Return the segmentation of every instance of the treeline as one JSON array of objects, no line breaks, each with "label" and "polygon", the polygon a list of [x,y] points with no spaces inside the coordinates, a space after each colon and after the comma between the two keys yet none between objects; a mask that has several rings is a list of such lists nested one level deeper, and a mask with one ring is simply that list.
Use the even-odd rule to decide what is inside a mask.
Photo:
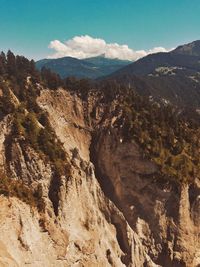
[{"label": "treeline", "polygon": [[29,60],[23,56],[16,56],[9,50],[6,55],[4,52],[1,52],[0,57],[0,77],[4,79],[9,78],[7,79],[11,80],[16,83],[20,86],[24,86],[28,76],[29,77],[30,77],[32,83],[34,84],[43,82],[45,84],[50,86],[50,88],[54,88],[56,89],[62,82],[62,81],[59,76],[44,68],[43,68],[41,72],[36,69],[34,60]]},{"label": "treeline", "polygon": [[[40,71],[36,69],[34,60],[29,60],[23,56],[15,56],[12,51],[9,50],[6,55],[3,51],[0,54],[0,78],[5,80],[7,78],[12,81],[15,86],[18,85],[21,89],[25,86],[28,76],[33,84],[39,83],[44,86],[54,90],[60,87],[70,90],[75,91],[81,89],[82,93],[89,90],[90,86],[89,80],[85,79],[77,79],[74,77],[67,78],[62,80],[59,75],[44,67]],[[17,96],[19,96],[19,92],[17,92]]]},{"label": "treeline", "polygon": [[10,77],[9,78],[9,79],[13,79],[19,83],[23,80],[27,78],[27,76],[31,76],[32,80],[35,79],[39,79],[39,73],[35,68],[35,64],[33,60],[30,61],[26,58],[22,56],[16,56],[9,50],[6,55],[4,52],[1,52],[0,57],[0,76],[4,78]]},{"label": "treeline", "polygon": [[[97,82],[87,79],[78,79],[74,77],[70,77],[63,79],[57,74],[48,69],[44,67],[40,71],[36,69],[34,60],[29,60],[23,56],[16,56],[9,50],[6,55],[3,51],[0,54],[0,82],[7,80],[12,88],[13,91],[18,98],[22,101],[26,100],[28,96],[34,97],[39,94],[39,86],[36,85],[41,85],[45,88],[55,90],[60,87],[67,90],[72,91],[79,93],[82,98],[86,100],[88,93],[91,89],[96,90],[101,90],[109,101],[114,98],[116,94],[116,91],[119,91],[119,86],[117,82],[113,81],[107,81]],[[24,89],[27,87],[27,78],[34,88],[29,88],[28,91]]]}]

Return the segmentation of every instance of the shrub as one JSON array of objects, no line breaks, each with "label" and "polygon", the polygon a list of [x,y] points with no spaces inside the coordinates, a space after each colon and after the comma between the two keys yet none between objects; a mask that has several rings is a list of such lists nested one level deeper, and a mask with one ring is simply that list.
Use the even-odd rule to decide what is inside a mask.
[{"label": "shrub", "polygon": [[11,197],[16,197],[23,201],[31,206],[35,206],[35,208],[38,204],[39,199],[34,196],[34,192],[28,186],[24,185],[23,181],[19,180],[10,179],[2,172],[0,172],[0,194],[3,194],[4,196]]}]

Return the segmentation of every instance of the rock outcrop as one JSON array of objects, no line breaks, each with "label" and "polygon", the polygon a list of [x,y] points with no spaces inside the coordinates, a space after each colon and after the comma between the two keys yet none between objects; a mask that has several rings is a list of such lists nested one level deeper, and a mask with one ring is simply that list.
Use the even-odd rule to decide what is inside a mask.
[{"label": "rock outcrop", "polygon": [[21,266],[45,267],[49,266],[78,267],[109,266],[152,267],[161,266],[166,267],[175,266],[199,267],[200,263],[200,185],[197,179],[193,184],[181,186],[172,182],[166,183],[161,183],[156,180],[157,166],[152,162],[144,158],[137,144],[124,141],[115,125],[115,121],[121,116],[116,100],[109,104],[102,104],[98,95],[91,94],[87,102],[82,100],[75,94],[60,89],[55,91],[43,90],[37,100],[40,107],[47,112],[51,125],[55,132],[57,137],[62,143],[70,164],[70,174],[62,175],[57,181],[54,175],[51,162],[37,152],[26,142],[22,139],[10,139],[10,128],[12,117],[6,116],[0,123],[0,164],[2,169],[9,172],[11,178],[15,180],[21,179],[24,184],[37,191],[42,203],[42,210],[27,204],[15,197],[0,196],[0,227],[1,231],[0,240],[0,266],[12,267]]}]

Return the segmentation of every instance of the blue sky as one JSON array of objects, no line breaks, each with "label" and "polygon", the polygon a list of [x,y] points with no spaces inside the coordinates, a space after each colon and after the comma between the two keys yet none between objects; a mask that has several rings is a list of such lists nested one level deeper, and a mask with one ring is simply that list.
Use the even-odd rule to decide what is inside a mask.
[{"label": "blue sky", "polygon": [[108,43],[127,44],[131,49],[138,50],[142,49],[146,50],[161,46],[168,49],[176,46],[180,44],[200,39],[200,0],[0,0],[0,50],[8,50],[9,48],[16,53],[22,54],[30,58],[39,59],[51,54],[51,50],[47,47],[52,40],[58,40],[62,42],[71,39],[75,36],[88,35],[97,38],[103,39]]}]

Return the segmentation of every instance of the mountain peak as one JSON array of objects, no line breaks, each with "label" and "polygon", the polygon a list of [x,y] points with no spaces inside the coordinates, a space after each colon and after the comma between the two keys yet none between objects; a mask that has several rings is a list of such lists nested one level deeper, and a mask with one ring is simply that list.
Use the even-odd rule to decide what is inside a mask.
[{"label": "mountain peak", "polygon": [[196,56],[200,56],[200,40],[195,40],[197,41],[194,41],[190,43],[183,45],[177,47],[173,52],[173,53],[185,55]]},{"label": "mountain peak", "polygon": [[50,69],[56,73],[57,73],[63,78],[69,77],[70,76],[74,76],[80,78],[89,78],[94,79],[103,76],[108,75],[129,64],[130,64],[130,62],[125,60],[113,59],[105,58],[105,54],[104,56],[103,54],[96,57],[89,58],[83,59],[79,59],[71,57],[66,57],[55,59],[46,59],[36,62],[36,66],[39,70],[43,67]]}]

